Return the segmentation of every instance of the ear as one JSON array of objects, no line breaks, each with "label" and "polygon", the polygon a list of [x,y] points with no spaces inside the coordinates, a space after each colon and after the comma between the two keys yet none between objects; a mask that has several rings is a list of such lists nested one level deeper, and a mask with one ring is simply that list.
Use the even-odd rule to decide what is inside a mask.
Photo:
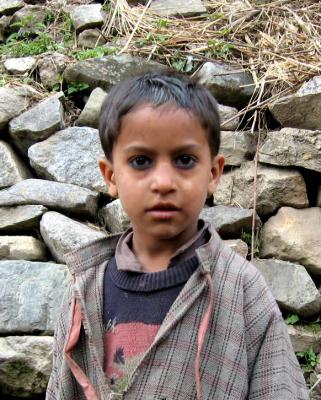
[{"label": "ear", "polygon": [[108,188],[108,193],[111,197],[116,198],[118,197],[118,192],[115,177],[113,166],[112,162],[109,160],[105,158],[101,158],[99,161],[99,167],[106,183]]},{"label": "ear", "polygon": [[211,197],[214,193],[216,189],[223,171],[224,167],[224,160],[225,162],[223,155],[219,154],[212,159],[212,161],[210,175],[207,192],[207,198]]}]

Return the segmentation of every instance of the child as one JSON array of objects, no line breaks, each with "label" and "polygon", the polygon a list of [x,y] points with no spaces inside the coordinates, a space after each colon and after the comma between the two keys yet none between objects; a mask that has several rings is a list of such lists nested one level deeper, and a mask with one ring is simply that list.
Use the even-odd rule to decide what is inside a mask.
[{"label": "child", "polygon": [[224,159],[219,153],[220,134],[217,104],[209,91],[188,79],[169,74],[148,73],[119,84],[112,89],[102,108],[99,132],[106,157],[99,163],[111,197],[119,197],[133,227],[121,235],[113,235],[69,254],[66,259],[75,280],[66,294],[55,335],[53,370],[47,392],[47,400],[101,399],[156,400],[166,399],[265,400],[291,400],[308,398],[304,380],[293,351],[280,311],[259,272],[248,262],[225,245],[211,226],[198,218],[207,197],[212,196],[223,170]]}]

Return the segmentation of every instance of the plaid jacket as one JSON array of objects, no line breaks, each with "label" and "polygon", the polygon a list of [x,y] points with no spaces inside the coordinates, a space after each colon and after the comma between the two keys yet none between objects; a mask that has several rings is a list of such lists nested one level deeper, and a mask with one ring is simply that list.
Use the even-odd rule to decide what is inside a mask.
[{"label": "plaid jacket", "polygon": [[256,268],[228,247],[211,227],[211,240],[196,250],[200,266],[187,282],[166,316],[151,346],[141,359],[138,367],[130,377],[123,394],[113,393],[109,387],[103,369],[104,348],[103,343],[104,330],[102,308],[104,271],[108,260],[113,256],[119,235],[108,237],[67,255],[66,260],[74,279],[64,298],[61,313],[56,326],[53,356],[53,368],[47,390],[46,400],[107,400],[112,399],[143,400],[196,399],[194,364],[196,355],[198,329],[209,302],[209,288],[204,275],[209,272],[212,276],[215,296],[214,306],[200,361],[200,371],[202,399],[229,400],[307,400],[308,395],[304,380],[290,342],[287,331],[277,304],[262,277]]}]

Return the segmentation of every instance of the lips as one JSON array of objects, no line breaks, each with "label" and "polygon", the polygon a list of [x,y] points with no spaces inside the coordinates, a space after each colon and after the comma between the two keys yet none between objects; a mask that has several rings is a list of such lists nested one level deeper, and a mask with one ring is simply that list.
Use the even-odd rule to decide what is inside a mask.
[{"label": "lips", "polygon": [[168,220],[173,218],[180,210],[179,208],[174,205],[170,203],[159,203],[154,206],[147,211],[150,216],[155,219],[160,220]]}]

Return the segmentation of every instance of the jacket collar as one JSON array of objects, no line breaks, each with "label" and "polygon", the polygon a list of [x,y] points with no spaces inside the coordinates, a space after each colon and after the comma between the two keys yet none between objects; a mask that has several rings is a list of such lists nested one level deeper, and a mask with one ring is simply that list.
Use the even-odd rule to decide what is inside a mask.
[{"label": "jacket collar", "polygon": [[[115,253],[117,244],[122,234],[120,232],[95,241],[89,244],[74,250],[64,255],[64,258],[71,274],[76,275],[100,264],[112,257]],[[217,257],[221,243],[221,240],[219,236],[212,225],[210,223],[209,228],[211,236],[208,242],[201,246],[195,251],[198,258],[201,273],[211,273],[215,262],[213,262]]]}]

